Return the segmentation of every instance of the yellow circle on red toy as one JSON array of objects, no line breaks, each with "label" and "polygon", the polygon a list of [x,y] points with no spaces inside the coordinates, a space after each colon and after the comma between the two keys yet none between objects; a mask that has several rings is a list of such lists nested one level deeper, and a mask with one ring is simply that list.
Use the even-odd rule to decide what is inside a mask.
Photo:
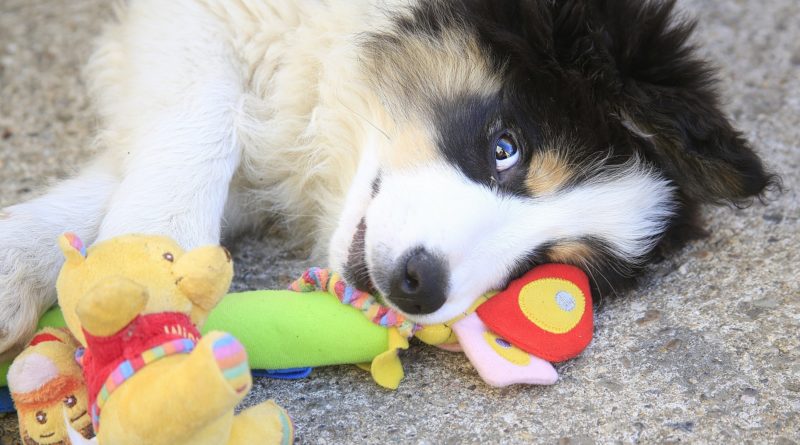
[{"label": "yellow circle on red toy", "polygon": [[559,278],[543,278],[529,283],[522,288],[518,297],[520,309],[527,319],[534,323],[544,330],[552,333],[561,334],[568,332],[576,326],[584,314],[586,301],[583,292],[572,282]]}]

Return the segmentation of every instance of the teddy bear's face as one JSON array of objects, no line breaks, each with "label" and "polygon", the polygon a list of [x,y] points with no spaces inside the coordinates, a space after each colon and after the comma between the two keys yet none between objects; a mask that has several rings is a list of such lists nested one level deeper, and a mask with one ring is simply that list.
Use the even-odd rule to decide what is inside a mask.
[{"label": "teddy bear's face", "polygon": [[84,251],[78,238],[67,234],[61,240],[61,246],[67,260],[60,274],[57,285],[60,303],[71,331],[80,337],[80,326],[74,309],[79,299],[94,287],[122,278],[142,287],[146,291],[147,303],[142,313],[178,312],[190,315],[194,324],[201,325],[210,310],[229,287],[233,273],[230,254],[223,248],[217,246],[200,248],[186,252],[174,241],[166,237],[139,235],[127,235],[104,241]]}]

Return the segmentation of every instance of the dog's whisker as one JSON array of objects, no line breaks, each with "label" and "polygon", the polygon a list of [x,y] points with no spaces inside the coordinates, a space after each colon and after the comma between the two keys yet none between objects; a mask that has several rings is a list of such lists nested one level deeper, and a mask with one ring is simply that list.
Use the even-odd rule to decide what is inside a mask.
[{"label": "dog's whisker", "polygon": [[357,112],[341,101],[339,101],[340,105],[355,115],[363,120],[369,125],[382,134],[387,140],[391,140],[391,139],[387,132],[386,132],[370,120],[361,114]]}]

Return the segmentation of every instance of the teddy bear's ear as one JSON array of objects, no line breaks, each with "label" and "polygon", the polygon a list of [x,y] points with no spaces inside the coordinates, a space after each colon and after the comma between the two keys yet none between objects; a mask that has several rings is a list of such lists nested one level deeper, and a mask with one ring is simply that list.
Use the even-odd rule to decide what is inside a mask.
[{"label": "teddy bear's ear", "polygon": [[86,249],[81,239],[76,235],[72,233],[64,233],[59,239],[59,245],[64,255],[67,262],[76,264],[84,261],[86,254]]}]

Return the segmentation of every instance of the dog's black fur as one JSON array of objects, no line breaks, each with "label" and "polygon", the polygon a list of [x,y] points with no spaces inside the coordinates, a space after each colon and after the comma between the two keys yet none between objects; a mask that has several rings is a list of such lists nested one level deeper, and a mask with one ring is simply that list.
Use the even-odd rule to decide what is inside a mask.
[{"label": "dog's black fur", "polygon": [[[440,99],[436,113],[442,153],[469,177],[478,182],[496,182],[502,192],[527,196],[525,168],[499,178],[483,147],[476,147],[475,141],[485,137],[488,145],[495,135],[485,134],[487,116],[499,115],[522,136],[526,167],[536,151],[548,149],[548,134],[568,134],[574,139],[568,154],[571,165],[621,164],[638,155],[677,186],[678,207],[659,246],[674,248],[700,232],[697,214],[700,203],[729,203],[739,206],[763,195],[771,185],[778,185],[777,178],[769,173],[740,132],[734,129],[720,107],[714,70],[695,54],[690,39],[695,23],[675,15],[675,1],[605,0],[441,0],[420,3],[411,15],[398,20],[394,31],[371,36],[367,46],[373,54],[390,53],[401,40],[397,35],[423,35],[437,39],[448,28],[475,35],[493,70],[503,79],[502,98],[475,96]],[[613,256],[600,240],[586,238],[583,242],[593,253],[588,260],[596,295],[601,297],[628,287],[644,265]],[[532,265],[549,260],[550,246],[543,246],[518,265],[519,274],[529,269]],[[591,177],[592,171],[582,170],[571,180],[575,185]]]}]

